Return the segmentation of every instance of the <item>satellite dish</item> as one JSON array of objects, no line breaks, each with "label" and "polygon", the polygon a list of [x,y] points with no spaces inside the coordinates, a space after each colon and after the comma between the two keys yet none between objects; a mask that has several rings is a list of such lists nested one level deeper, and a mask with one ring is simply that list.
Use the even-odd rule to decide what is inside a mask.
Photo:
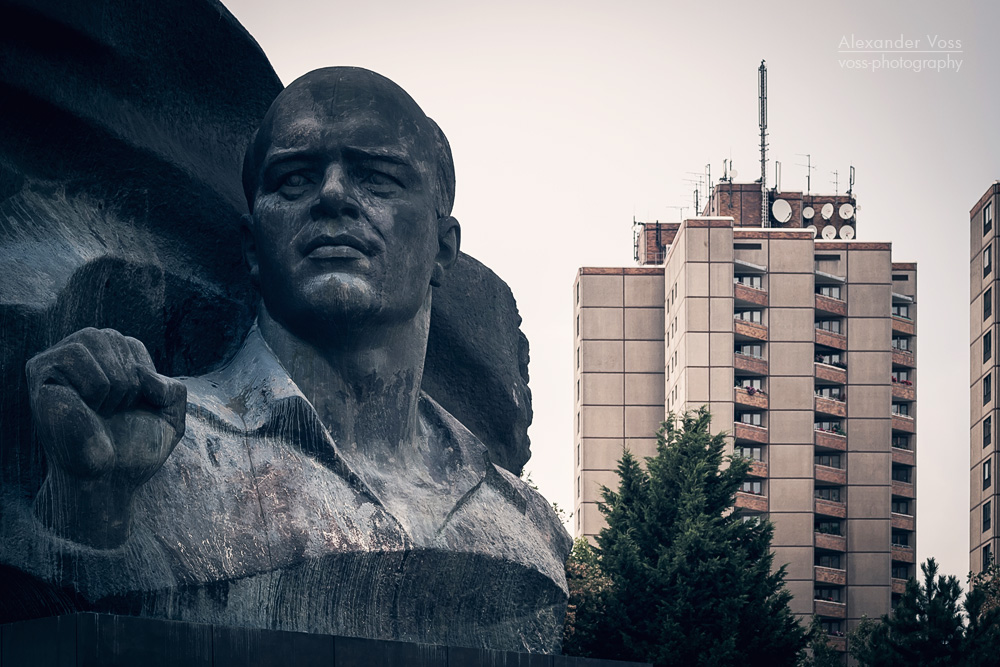
[{"label": "satellite dish", "polygon": [[850,240],[854,238],[855,232],[854,228],[850,225],[842,225],[840,232],[840,237],[845,240]]},{"label": "satellite dish", "polygon": [[813,218],[815,214],[814,209],[810,206],[808,206],[802,209],[802,218],[809,220]]},{"label": "satellite dish", "polygon": [[832,216],[834,212],[834,207],[832,203],[827,203],[822,206],[821,211],[821,215],[825,220],[829,220]]},{"label": "satellite dish", "polygon": [[815,225],[810,225],[806,227],[806,229],[812,232],[813,238],[816,238],[818,231]]},{"label": "satellite dish", "polygon": [[826,240],[830,240],[835,239],[837,235],[837,231],[834,225],[828,225],[823,228],[821,233],[822,237]]},{"label": "satellite dish", "polygon": [[840,206],[839,211],[839,215],[841,219],[845,220],[849,220],[853,218],[855,211],[854,206],[849,203],[845,203]]},{"label": "satellite dish", "polygon": [[781,223],[786,223],[791,219],[792,213],[791,205],[785,199],[776,199],[772,206],[772,214],[777,221]]},{"label": "satellite dish", "polygon": [[730,181],[734,181],[738,176],[738,171],[734,169],[730,169],[729,172],[729,179]]}]

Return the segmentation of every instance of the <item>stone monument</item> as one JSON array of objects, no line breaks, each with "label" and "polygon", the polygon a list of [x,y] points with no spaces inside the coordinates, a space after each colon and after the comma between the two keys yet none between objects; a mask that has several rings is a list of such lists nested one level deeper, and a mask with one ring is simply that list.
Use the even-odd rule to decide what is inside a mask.
[{"label": "stone monument", "polygon": [[[459,252],[460,227],[451,214],[455,172],[445,135],[398,85],[366,69],[330,68],[307,74],[278,95],[273,74],[245,33],[218,3],[186,0],[109,13],[103,3],[15,5],[0,61],[0,86],[17,95],[0,153],[0,340],[5,388],[0,420],[0,622],[81,610],[236,626],[548,653],[558,652],[567,595],[563,567],[570,540],[545,501],[515,475],[527,457],[527,352],[509,290],[484,267]],[[170,41],[189,43],[199,33],[222,73],[188,69],[193,56],[168,57]],[[180,8],[193,25],[143,44],[151,20],[162,29]],[[170,93],[135,86],[145,65],[157,69]],[[248,142],[241,174],[248,215],[233,198],[238,154]],[[240,254],[261,300],[234,278]],[[250,123],[269,91],[278,97]],[[128,62],[132,53],[149,54],[149,62]],[[58,48],[36,34],[63,37]]]}]

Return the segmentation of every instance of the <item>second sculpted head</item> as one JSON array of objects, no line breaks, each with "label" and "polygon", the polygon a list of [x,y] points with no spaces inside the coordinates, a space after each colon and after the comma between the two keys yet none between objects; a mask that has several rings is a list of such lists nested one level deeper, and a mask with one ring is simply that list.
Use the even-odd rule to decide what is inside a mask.
[{"label": "second sculpted head", "polygon": [[429,315],[431,285],[438,284],[457,257],[460,238],[459,223],[450,215],[454,197],[454,169],[449,144],[440,129],[399,86],[382,76],[360,68],[338,67],[316,70],[292,82],[272,104],[245,156],[243,182],[251,213],[242,230],[244,255],[270,317],[301,338],[327,334],[328,330],[363,332]]}]

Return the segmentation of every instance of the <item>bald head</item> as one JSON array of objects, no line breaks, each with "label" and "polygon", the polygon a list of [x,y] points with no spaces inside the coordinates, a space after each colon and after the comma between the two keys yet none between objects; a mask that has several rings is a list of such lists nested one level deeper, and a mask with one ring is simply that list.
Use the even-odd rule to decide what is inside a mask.
[{"label": "bald head", "polygon": [[423,165],[434,192],[435,211],[438,217],[450,216],[454,201],[455,179],[453,159],[447,139],[434,121],[427,117],[414,100],[394,82],[372,71],[353,67],[331,67],[312,71],[291,83],[275,99],[250,143],[245,156],[242,178],[249,209],[253,212],[261,175],[261,169],[268,151],[274,149],[276,141],[284,143],[298,134],[314,130],[316,119],[343,120],[354,126],[353,135],[363,141],[367,137],[374,144],[384,140],[386,134],[392,135],[414,160]]}]

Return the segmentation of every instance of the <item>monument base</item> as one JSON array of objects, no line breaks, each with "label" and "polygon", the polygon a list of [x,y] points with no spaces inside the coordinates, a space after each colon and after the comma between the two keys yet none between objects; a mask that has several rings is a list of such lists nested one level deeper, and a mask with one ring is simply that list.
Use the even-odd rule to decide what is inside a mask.
[{"label": "monument base", "polygon": [[289,665],[302,667],[634,667],[645,664],[446,646],[280,631],[251,629],[91,613],[77,613],[0,625],[0,667],[282,667]]}]

